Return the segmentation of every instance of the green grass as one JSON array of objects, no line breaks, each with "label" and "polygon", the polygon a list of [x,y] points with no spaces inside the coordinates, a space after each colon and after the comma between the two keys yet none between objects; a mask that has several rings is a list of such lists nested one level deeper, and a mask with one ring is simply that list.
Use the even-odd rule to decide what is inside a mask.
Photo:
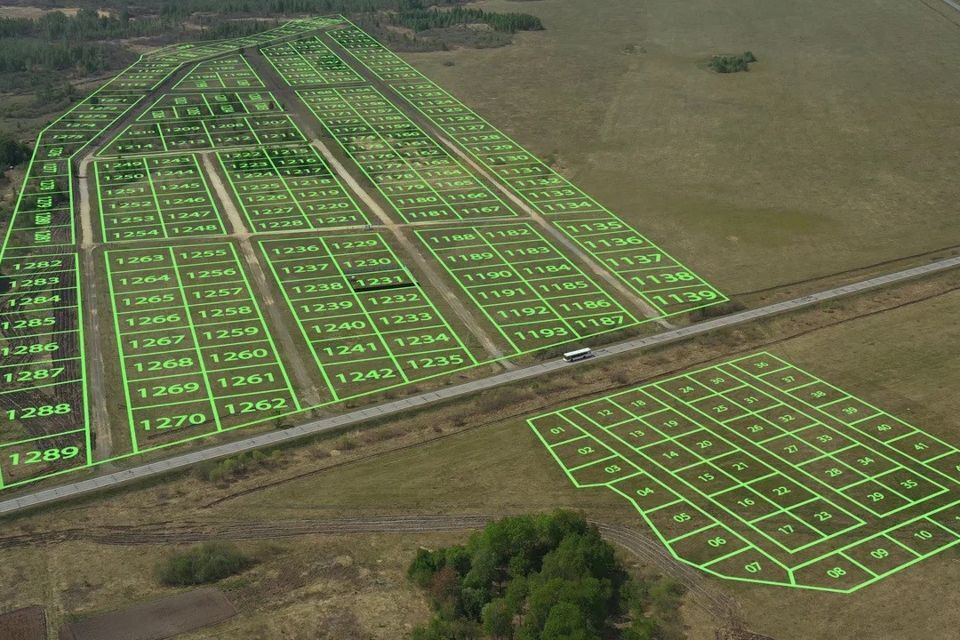
[{"label": "green grass", "polygon": [[[960,229],[952,215],[960,190],[953,171],[960,134],[953,125],[960,84],[948,70],[960,52],[955,26],[920,3],[831,2],[823,0],[788,5],[749,0],[720,3],[615,0],[598,5],[570,0],[551,0],[522,6],[542,18],[547,31],[518,34],[513,46],[497,49],[405,54],[405,58],[538,155],[556,157],[557,168],[723,291],[736,293],[831,273],[960,243]],[[722,75],[708,71],[702,61],[718,53],[749,49],[763,58],[748,74]],[[493,11],[517,6],[510,1],[496,0],[479,5]]]}]

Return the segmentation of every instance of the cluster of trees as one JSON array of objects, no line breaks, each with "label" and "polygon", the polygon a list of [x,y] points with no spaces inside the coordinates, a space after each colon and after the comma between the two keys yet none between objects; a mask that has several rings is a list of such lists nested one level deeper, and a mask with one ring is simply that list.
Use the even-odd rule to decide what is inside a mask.
[{"label": "cluster of trees", "polygon": [[48,41],[26,38],[0,38],[0,73],[16,73],[36,70],[59,71],[78,69],[88,73],[95,73],[108,69],[117,68],[133,58],[129,53],[113,45],[97,43],[62,41]]},{"label": "cluster of trees", "polygon": [[543,30],[543,25],[538,17],[527,14],[486,12],[480,9],[469,9],[458,7],[445,11],[440,11],[419,6],[418,7],[389,14],[389,18],[393,24],[411,29],[417,32],[466,24],[487,24],[496,31],[511,34],[521,31]]},{"label": "cluster of trees", "polygon": [[31,151],[30,147],[7,132],[0,132],[0,175],[2,175],[2,170],[9,166],[15,166],[24,162],[30,158]]},{"label": "cluster of trees", "polygon": [[22,18],[0,18],[0,37],[31,37],[49,40],[65,40],[83,41],[124,38],[154,35],[165,32],[176,25],[173,21],[159,16],[139,18],[135,20],[127,8],[122,8],[115,13],[103,14],[92,8],[83,8],[73,15],[68,15],[60,11],[53,11],[43,14],[38,19]]},{"label": "cluster of trees", "polygon": [[185,551],[172,554],[157,565],[157,576],[162,583],[171,586],[186,586],[212,583],[238,573],[251,566],[252,561],[231,544],[219,542],[208,542]]},{"label": "cluster of trees", "polygon": [[753,53],[749,51],[739,55],[722,55],[714,56],[708,64],[711,69],[718,73],[732,73],[749,71],[749,64],[758,61]]},{"label": "cluster of trees", "polygon": [[409,578],[428,592],[436,613],[428,625],[415,629],[413,640],[469,640],[483,637],[501,640],[642,640],[683,638],[682,630],[677,620],[678,599],[683,592],[674,582],[660,578],[652,580],[631,579],[615,555],[613,548],[577,513],[560,511],[550,514],[505,518],[474,534],[465,546],[458,545],[433,551],[420,550],[408,570]]}]

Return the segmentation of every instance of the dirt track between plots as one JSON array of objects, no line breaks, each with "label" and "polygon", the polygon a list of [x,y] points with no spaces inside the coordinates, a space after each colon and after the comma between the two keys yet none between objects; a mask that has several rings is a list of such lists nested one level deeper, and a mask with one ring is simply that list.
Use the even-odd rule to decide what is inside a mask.
[{"label": "dirt track between plots", "polygon": [[[423,258],[400,228],[380,205],[329,149],[317,135],[315,120],[292,89],[282,80],[258,52],[248,51],[246,59],[275,94],[282,97],[289,106],[289,115],[311,140],[310,144],[317,149],[334,172],[392,234],[395,239],[403,248],[407,256],[414,261],[436,290],[442,294],[448,305],[480,343],[485,351],[494,359],[504,358],[505,354],[444,282],[435,269]],[[504,369],[511,369],[515,366],[507,360],[499,360]]]},{"label": "dirt track between plots", "polygon": [[[295,520],[260,522],[161,522],[130,526],[99,526],[48,531],[0,537],[0,549],[54,545],[69,542],[85,542],[104,545],[164,545],[187,544],[213,540],[256,540],[314,535],[336,535],[340,534],[452,532],[480,529],[494,517],[481,515],[386,515],[322,520]],[[739,608],[734,600],[712,588],[700,573],[672,558],[660,542],[625,526],[592,521],[596,525],[605,539],[622,547],[638,560],[657,567],[682,583],[694,597],[694,602],[727,626],[739,626]]]},{"label": "dirt track between plots", "polygon": [[[239,212],[233,202],[215,164],[213,152],[199,153],[205,175],[213,187],[219,209],[224,213],[233,229],[232,237],[236,238],[238,245],[251,276],[251,283],[257,292],[258,300],[273,327],[284,328],[285,322],[280,309],[276,302],[261,264],[257,257],[250,233],[246,228]],[[302,356],[303,352],[296,347],[291,331],[272,331],[287,356],[284,360],[290,371],[303,397],[309,405],[319,405],[322,401],[312,380]]]},{"label": "dirt track between plots", "polygon": [[674,327],[646,302],[578,246],[483,167],[471,156],[449,139],[446,135],[398,96],[390,86],[383,82],[364,66],[358,62],[337,42],[331,38],[325,38],[324,42],[333,51],[352,69],[385,96],[396,96],[390,101],[393,105],[432,137],[450,150],[455,156],[468,165],[475,174],[491,185],[516,207],[522,211],[550,236],[584,264],[598,277],[641,311],[643,316],[654,321],[662,327],[669,329]]}]

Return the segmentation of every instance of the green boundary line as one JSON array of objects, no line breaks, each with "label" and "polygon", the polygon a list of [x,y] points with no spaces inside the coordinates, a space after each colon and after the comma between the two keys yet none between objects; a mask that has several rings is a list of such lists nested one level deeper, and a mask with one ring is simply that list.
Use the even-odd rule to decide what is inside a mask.
[{"label": "green boundary line", "polygon": [[[671,543],[683,538],[666,539],[638,505],[634,502],[634,506],[639,510],[656,535],[665,545],[674,557],[683,562],[717,577],[749,583],[770,584],[838,593],[852,593],[877,581],[920,562],[960,543],[960,529],[953,530],[931,519],[938,514],[960,505],[960,500],[949,500],[943,505],[932,507],[929,511],[895,523],[881,530],[872,532],[866,537],[859,538],[840,547],[829,550],[790,566],[785,565],[752,544],[750,546],[767,556],[788,573],[788,581],[784,582],[757,579],[742,575],[720,573],[711,567],[724,559],[738,555],[746,550],[734,551],[726,557],[703,563],[694,562],[683,557],[671,548]],[[567,417],[566,412],[573,411],[587,420],[596,429],[626,446],[635,455],[638,450],[624,440],[619,434],[611,429],[631,422],[627,420],[619,420],[605,426],[578,409],[598,402],[605,401],[632,416],[634,420],[641,421],[641,416],[652,415],[651,413],[637,414],[626,407],[615,399],[631,393],[639,393],[646,396],[646,389],[657,389],[672,401],[666,406],[677,412],[676,403],[714,421],[712,417],[705,413],[694,403],[714,397],[721,397],[726,402],[737,404],[733,399],[724,395],[743,388],[740,384],[733,388],[704,387],[709,393],[689,401],[680,400],[674,393],[665,388],[666,383],[679,380],[694,380],[693,376],[707,372],[715,372],[723,375],[727,379],[742,383],[743,381],[726,369],[730,367],[735,367],[759,383],[765,381],[734,363],[750,359],[767,357],[776,358],[765,352],[761,352],[703,368],[694,370],[653,382],[628,390],[586,401],[549,413],[530,418],[527,423],[576,487],[582,487],[571,474],[568,464],[552,450],[563,443],[549,444],[540,432],[538,421],[554,417],[561,419],[628,462],[642,472],[644,468],[636,464],[615,449],[611,449],[576,422]],[[863,572],[863,579],[842,588],[835,588],[813,583],[798,582],[796,573],[802,569],[823,564],[831,558],[838,558]],[[916,557],[907,562],[889,568],[885,570],[866,567],[848,553],[851,549],[858,548],[875,540],[886,540],[907,550]],[[891,533],[902,531],[921,522],[927,522],[955,539],[939,545],[933,550],[923,553],[902,544]],[[779,401],[777,396],[767,393],[764,388],[748,382],[747,387],[769,397],[777,403],[768,408],[783,406],[795,412],[804,413],[789,403]],[[682,477],[673,472],[666,470],[672,479],[700,494],[701,499],[710,499],[710,495],[694,487]],[[711,440],[715,438],[726,440],[719,429],[697,420],[692,421],[711,436]],[[631,497],[621,491],[616,485],[624,479],[619,478],[605,483],[600,483],[592,486],[605,486],[633,501]],[[667,436],[650,423],[643,421],[663,438],[682,447],[684,443],[676,442],[677,436]],[[838,566],[826,572],[831,578],[839,579],[846,575],[842,567]],[[790,368],[795,369],[818,381],[816,377],[780,359],[775,358],[786,365],[778,370]],[[892,514],[902,511],[898,510],[873,518],[876,524],[889,519]],[[785,397],[795,400],[788,392],[766,383],[771,389]],[[848,532],[849,528],[815,542],[819,544]],[[811,493],[838,509],[837,505],[818,492],[811,490]],[[864,404],[868,404],[834,386],[833,388],[848,398]],[[741,452],[752,458],[757,459],[750,452],[735,445],[734,453]],[[868,509],[851,498],[843,496],[845,500],[863,509]],[[785,474],[781,469],[779,473],[810,490],[808,486]],[[910,507],[922,508],[921,503],[927,499],[911,502]],[[869,447],[858,442],[859,446],[880,455],[874,447]],[[748,485],[731,475],[731,479],[738,483],[736,487]],[[797,468],[793,463],[778,458],[778,462]],[[924,476],[901,464],[899,466],[918,476]],[[909,454],[890,448],[909,460]],[[801,551],[801,548],[786,552],[791,556]],[[736,515],[738,520],[750,526],[751,523]],[[708,465],[715,458],[704,458]],[[814,423],[822,422],[808,416]],[[663,413],[654,407],[653,413]],[[841,433],[825,424],[829,430]],[[760,444],[750,441],[755,446],[762,448]],[[657,400],[657,396],[651,395],[647,397]],[[915,461],[927,468],[922,461]],[[918,429],[914,428],[918,433],[925,433]],[[754,413],[745,409],[748,415]],[[662,470],[666,469],[661,465],[657,465]],[[717,422],[722,428],[724,423]],[[690,415],[686,415],[687,419],[692,419]],[[748,482],[757,482],[756,478]],[[659,485],[666,487],[661,481]],[[878,412],[889,415],[877,409]],[[790,509],[797,508],[791,505]]]}]

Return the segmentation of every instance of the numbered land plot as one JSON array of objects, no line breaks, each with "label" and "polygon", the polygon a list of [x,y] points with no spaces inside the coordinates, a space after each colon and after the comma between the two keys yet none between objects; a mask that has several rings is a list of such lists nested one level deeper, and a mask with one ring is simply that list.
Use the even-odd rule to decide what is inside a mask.
[{"label": "numbered land plot", "polygon": [[131,125],[109,142],[97,155],[103,157],[134,155],[144,155],[193,150],[209,150],[303,142],[303,135],[288,115],[278,114],[271,115],[255,115],[236,117],[220,117],[213,119],[198,119],[192,118],[153,123],[136,123]]},{"label": "numbered land plot", "polygon": [[84,385],[83,341],[79,307],[80,297],[75,253],[24,257],[5,257],[0,266],[6,291],[0,296],[0,442],[0,488],[86,465],[89,455]]},{"label": "numbered land plot", "polygon": [[415,107],[449,135],[528,204],[558,227],[608,270],[618,276],[665,317],[725,301],[726,297],[662,249],[606,209],[450,95],[430,82],[421,82],[395,85],[395,89]]},{"label": "numbered land plot", "polygon": [[116,93],[143,94],[154,89],[175,71],[179,65],[173,61],[155,60],[142,58],[107,83],[102,90]]},{"label": "numbered land plot", "polygon": [[378,232],[305,239],[260,241],[264,254],[334,399],[341,400],[462,369],[476,364],[474,357],[416,280]]},{"label": "numbered land plot", "polygon": [[343,47],[382,80],[389,83],[414,81],[424,78],[421,74],[374,39],[358,28],[352,26],[328,32],[328,36]]},{"label": "numbered land plot", "polygon": [[283,112],[283,108],[279,104],[273,94],[267,91],[256,92],[204,92],[177,94],[168,94],[161,97],[138,118],[137,122],[156,122],[181,121],[194,119],[215,120],[221,117],[241,115],[264,115]]},{"label": "numbered land plot", "polygon": [[57,246],[70,246],[76,241],[75,226],[72,208],[72,168],[69,160],[63,159],[34,160],[30,165],[20,192],[20,196],[7,232],[4,250],[23,249],[33,249],[43,252]]},{"label": "numbered land plot", "polygon": [[[845,433],[847,438],[864,447],[878,452],[880,456],[872,456],[868,466],[875,476],[879,472],[885,473],[879,482],[900,484],[895,489],[913,499],[928,499],[930,493],[937,494],[960,485],[960,449],[821,379],[769,353],[761,353],[731,362],[726,369],[771,394],[783,394],[817,420]],[[897,474],[903,473],[901,465],[894,466],[894,473],[889,473],[887,459],[902,460],[919,472],[919,477],[897,479]],[[849,454],[842,451],[833,456],[849,458]],[[862,453],[861,449],[855,447],[854,452]]]},{"label": "numbered land plot", "polygon": [[431,253],[517,353],[533,351],[636,325],[636,318],[528,223],[514,223],[487,226],[418,230],[416,234]]},{"label": "numbered land plot", "polygon": [[170,248],[115,250],[105,253],[127,411],[134,452],[160,445],[215,433],[224,429],[300,409],[300,406],[232,245],[224,243]]},{"label": "numbered land plot", "polygon": [[[671,522],[647,518],[674,553],[687,562],[721,577],[835,591],[850,592],[960,543],[960,498],[952,447],[772,355],[761,353],[639,387],[531,419],[530,425],[577,486],[607,486],[630,499],[646,515],[641,498],[657,493],[662,499],[647,505],[660,508],[668,491],[697,506],[749,542],[753,550],[738,551],[730,560],[700,560],[709,549],[698,543],[681,550],[672,544],[678,539],[661,531]],[[645,479],[639,494],[623,491],[632,477],[624,478],[622,468],[645,472],[657,483]],[[757,567],[776,568],[777,577],[758,575]]]},{"label": "numbered land plot", "polygon": [[218,153],[218,158],[250,227],[253,232],[270,232],[365,225],[369,222],[346,189],[312,145],[265,147],[238,151]]},{"label": "numbered land plot", "polygon": [[648,239],[632,228],[513,140],[360,30],[351,28],[331,32],[330,36],[441,130],[456,142],[532,208],[555,224],[608,269],[630,286],[665,317],[724,302],[727,298]]},{"label": "numbered land plot", "polygon": [[759,552],[748,540],[724,525],[718,520],[642,470],[636,465],[574,422],[559,414],[552,414],[531,420],[529,424],[576,487],[608,486],[631,502],[668,548],[681,558],[694,557],[698,563],[710,564],[747,550]]},{"label": "numbered land plot", "polygon": [[297,92],[330,134],[361,169],[405,222],[435,221],[505,217],[514,217],[516,213],[435,141],[372,87],[302,90]]},{"label": "numbered land plot", "polygon": [[317,36],[309,38],[262,48],[261,52],[268,61],[277,71],[286,83],[295,87],[310,85],[327,85],[363,82],[362,78],[329,49]]},{"label": "numbered land plot", "polygon": [[102,235],[105,242],[118,242],[151,239],[162,239],[206,235],[221,235],[225,233],[224,226],[197,158],[193,153],[169,156],[145,157],[95,161],[94,166],[101,219]]},{"label": "numbered land plot", "polygon": [[260,88],[264,87],[262,80],[256,74],[242,55],[232,55],[223,58],[202,62],[196,65],[174,86],[174,90],[183,91],[214,89],[237,89]]}]

